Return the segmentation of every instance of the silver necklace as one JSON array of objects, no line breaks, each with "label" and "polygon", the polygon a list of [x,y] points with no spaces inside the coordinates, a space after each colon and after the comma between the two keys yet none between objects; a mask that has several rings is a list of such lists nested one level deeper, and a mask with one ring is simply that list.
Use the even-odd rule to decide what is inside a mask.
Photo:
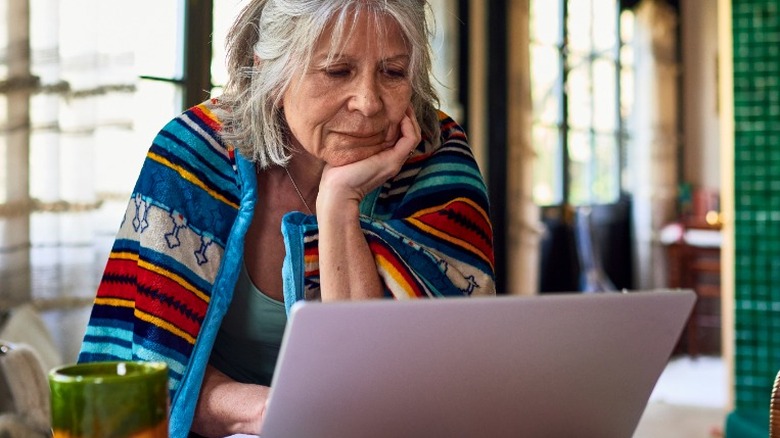
[{"label": "silver necklace", "polygon": [[294,179],[291,174],[287,167],[285,165],[284,169],[300,199],[306,208],[309,214],[312,215],[314,214],[312,210],[309,206],[302,194]]}]

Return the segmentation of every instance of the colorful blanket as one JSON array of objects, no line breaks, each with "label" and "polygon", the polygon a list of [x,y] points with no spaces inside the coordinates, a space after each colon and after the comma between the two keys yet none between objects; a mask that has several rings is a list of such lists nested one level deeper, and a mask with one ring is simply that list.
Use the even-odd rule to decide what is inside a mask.
[{"label": "colorful blanket", "polygon": [[[254,165],[223,142],[219,134],[221,124],[215,113],[216,102],[211,100],[186,111],[163,127],[151,146],[119,230],[99,286],[79,358],[80,362],[107,360],[160,360],[168,363],[171,398],[170,437],[187,437],[205,368],[218,329],[230,301],[243,254],[244,239],[257,198]],[[367,196],[361,204],[361,223],[388,296],[399,299],[494,294],[494,258],[486,189],[463,131],[455,122],[441,114],[442,143],[438,148],[423,140],[398,175]],[[297,300],[319,298],[318,241],[316,217],[295,212],[285,216],[282,227],[287,251],[283,269],[285,302],[288,309]]]}]

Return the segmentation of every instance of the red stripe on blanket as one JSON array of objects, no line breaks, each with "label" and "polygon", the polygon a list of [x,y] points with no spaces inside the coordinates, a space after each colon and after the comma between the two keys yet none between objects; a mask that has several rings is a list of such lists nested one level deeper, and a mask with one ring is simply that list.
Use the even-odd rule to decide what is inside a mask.
[{"label": "red stripe on blanket", "polygon": [[219,131],[221,128],[221,123],[217,120],[213,118],[210,114],[205,111],[202,105],[199,105],[192,108],[192,112],[200,119],[206,123],[212,130]]},{"label": "red stripe on blanket", "polygon": [[136,280],[137,264],[135,260],[131,260],[115,258],[110,258],[107,263],[102,279],[97,292],[97,298],[112,298],[132,301],[135,299],[136,291]]},{"label": "red stripe on blanket", "polygon": [[446,209],[437,210],[433,212],[416,217],[416,219],[432,228],[440,231],[447,236],[445,239],[453,244],[462,246],[465,241],[481,254],[478,255],[494,266],[494,254],[492,250],[492,227],[481,212],[468,203],[455,201],[447,205]]},{"label": "red stripe on blanket", "polygon": [[117,258],[108,260],[103,279],[97,293],[97,298],[126,300],[134,303],[135,308],[166,321],[194,337],[199,331],[207,309],[207,304],[186,288],[175,281],[157,273],[140,268],[135,260]]},{"label": "red stripe on blanket", "polygon": [[136,308],[151,315],[166,321],[194,337],[198,335],[208,305],[180,284],[166,277],[147,270],[140,270],[138,281],[140,287],[144,289],[144,293],[138,294],[136,301]]}]

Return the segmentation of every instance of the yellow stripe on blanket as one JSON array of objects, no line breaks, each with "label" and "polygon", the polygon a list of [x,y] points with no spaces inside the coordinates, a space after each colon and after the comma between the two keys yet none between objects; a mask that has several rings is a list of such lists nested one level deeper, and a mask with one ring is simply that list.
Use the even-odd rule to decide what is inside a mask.
[{"label": "yellow stripe on blanket", "polygon": [[104,305],[108,306],[117,307],[133,308],[135,303],[131,300],[127,300],[115,298],[97,298],[94,300],[94,304],[99,305]]},{"label": "yellow stripe on blanket", "polygon": [[112,259],[116,259],[134,261],[138,262],[138,254],[133,252],[125,251],[120,251],[116,252],[111,252],[110,257]]},{"label": "yellow stripe on blanket", "polygon": [[172,324],[160,318],[136,309],[134,313],[137,318],[156,326],[182,338],[190,344],[195,344],[195,338]]},{"label": "yellow stripe on blanket", "polygon": [[148,158],[174,170],[184,179],[201,188],[214,198],[236,209],[239,208],[238,204],[234,203],[210,188],[193,174],[181,166],[174,164],[167,159],[159,155],[149,151]]},{"label": "yellow stripe on blanket", "polygon": [[[412,290],[412,286],[406,281],[401,273],[391,261],[384,257],[375,255],[375,262],[393,281],[398,287],[396,287],[406,293],[406,296],[400,297],[398,296],[396,291],[392,290],[395,288],[390,288],[396,298],[412,298],[416,297]],[[385,281],[389,284],[386,277]]]}]

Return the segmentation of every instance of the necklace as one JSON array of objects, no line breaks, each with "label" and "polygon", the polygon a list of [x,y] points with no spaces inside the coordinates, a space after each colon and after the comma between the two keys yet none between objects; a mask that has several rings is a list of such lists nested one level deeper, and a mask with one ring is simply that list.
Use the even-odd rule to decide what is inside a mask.
[{"label": "necklace", "polygon": [[287,167],[285,165],[284,169],[300,199],[306,208],[309,214],[312,215],[314,214],[312,210],[309,206],[296,183]]}]

